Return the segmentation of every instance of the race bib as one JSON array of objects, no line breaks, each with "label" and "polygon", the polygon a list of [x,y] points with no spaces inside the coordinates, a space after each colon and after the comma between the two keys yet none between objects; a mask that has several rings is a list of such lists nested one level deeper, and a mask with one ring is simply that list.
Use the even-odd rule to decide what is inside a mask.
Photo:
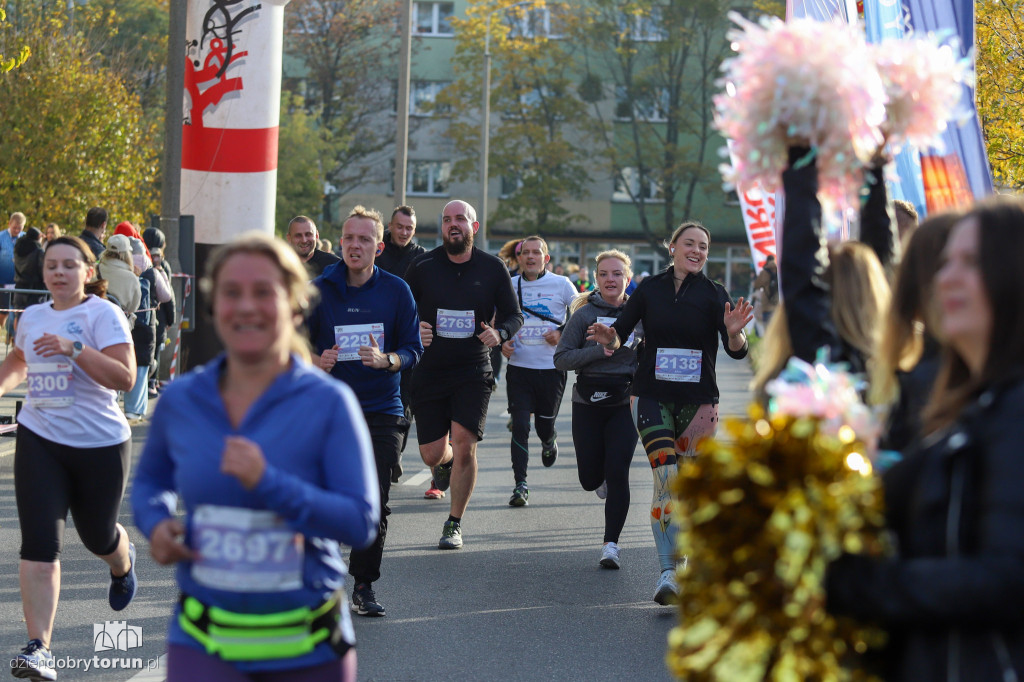
[{"label": "race bib", "polygon": [[358,350],[360,346],[369,346],[371,333],[376,340],[377,345],[383,348],[383,323],[375,323],[359,325],[343,325],[335,326],[335,342],[338,347],[338,362],[359,360]]},{"label": "race bib", "polygon": [[437,309],[436,328],[438,336],[449,338],[472,338],[475,334],[475,313],[471,310],[457,310]]},{"label": "race bib", "polygon": [[209,505],[199,505],[193,515],[193,547],[198,556],[192,565],[191,575],[199,583],[210,588],[236,592],[280,592],[298,589],[302,586],[303,536],[287,527],[283,520],[271,511]]},{"label": "race bib", "polygon": [[700,350],[668,348],[657,348],[656,358],[655,378],[663,381],[696,383],[700,381],[701,376],[702,354]]},{"label": "race bib", "polygon": [[554,324],[537,318],[528,317],[528,321],[524,325],[517,334],[517,338],[518,342],[524,345],[542,345],[547,343],[543,336],[548,332],[558,327]]},{"label": "race bib", "polygon": [[62,407],[74,405],[72,363],[68,361],[59,361],[54,363],[34,363],[29,365],[27,378],[28,388],[28,400],[34,407]]},{"label": "race bib", "polygon": [[[611,317],[597,317],[596,322],[603,324],[610,327],[613,325],[617,318]],[[626,341],[623,345],[632,348],[635,342],[635,332],[631,332],[631,333]]]}]

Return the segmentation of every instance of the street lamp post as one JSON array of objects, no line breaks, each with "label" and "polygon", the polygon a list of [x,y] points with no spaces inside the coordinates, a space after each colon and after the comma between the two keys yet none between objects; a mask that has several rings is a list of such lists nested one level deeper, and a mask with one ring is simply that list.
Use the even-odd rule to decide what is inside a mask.
[{"label": "street lamp post", "polygon": [[500,11],[507,11],[514,8],[533,4],[533,0],[524,0],[505,7],[496,8],[487,13],[486,18],[484,57],[482,136],[480,167],[481,193],[480,214],[478,218],[480,225],[478,234],[481,247],[486,250],[487,239],[488,191],[489,178],[488,165],[489,152],[490,92],[490,36],[491,16]]}]

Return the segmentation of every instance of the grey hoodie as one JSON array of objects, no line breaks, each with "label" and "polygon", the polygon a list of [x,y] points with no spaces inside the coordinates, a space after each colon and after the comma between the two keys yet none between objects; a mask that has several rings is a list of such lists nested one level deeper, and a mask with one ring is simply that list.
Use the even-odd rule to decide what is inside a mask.
[{"label": "grey hoodie", "polygon": [[[611,357],[605,356],[604,347],[593,341],[586,341],[587,329],[596,322],[598,317],[618,317],[622,307],[609,304],[596,291],[589,294],[588,302],[579,308],[572,314],[563,331],[554,355],[555,368],[562,371],[574,370],[579,374],[591,377],[632,377],[637,367],[637,358],[635,349],[642,339],[643,331],[642,324],[638,324],[634,331],[635,339],[631,346],[620,347]],[[574,386],[572,398],[574,402],[584,402],[578,395]]]}]

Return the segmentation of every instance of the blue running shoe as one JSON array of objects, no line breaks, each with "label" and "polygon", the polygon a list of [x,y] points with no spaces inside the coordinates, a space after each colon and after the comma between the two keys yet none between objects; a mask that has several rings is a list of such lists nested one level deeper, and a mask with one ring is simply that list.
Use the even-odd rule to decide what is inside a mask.
[{"label": "blue running shoe", "polygon": [[56,667],[52,653],[45,647],[39,639],[32,639],[17,657],[11,661],[11,670],[13,677],[37,681],[56,681]]},{"label": "blue running shoe", "polygon": [[133,543],[129,543],[130,568],[127,574],[121,577],[116,577],[111,574],[111,580],[108,592],[109,604],[114,611],[121,611],[130,604],[137,591],[137,582],[135,568],[136,549]]}]

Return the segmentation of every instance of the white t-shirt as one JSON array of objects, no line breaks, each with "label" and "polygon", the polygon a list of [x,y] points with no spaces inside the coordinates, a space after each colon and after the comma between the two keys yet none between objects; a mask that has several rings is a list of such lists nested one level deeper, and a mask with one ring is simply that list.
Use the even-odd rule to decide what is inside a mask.
[{"label": "white t-shirt", "polygon": [[104,299],[90,295],[83,303],[67,310],[55,311],[51,302],[28,307],[19,319],[15,344],[23,353],[29,369],[28,398],[18,417],[18,422],[43,438],[62,444],[81,448],[102,447],[121,443],[131,437],[130,428],[117,403],[117,391],[102,387],[66,356],[61,355],[45,358],[35,353],[33,347],[36,340],[48,332],[80,343],[97,351],[118,344],[133,343],[125,315],[118,307]]},{"label": "white t-shirt", "polygon": [[[514,350],[508,362],[510,366],[534,369],[554,369],[553,358],[556,347],[549,344],[543,339],[543,334],[564,324],[568,316],[568,308],[577,292],[568,278],[548,272],[532,281],[516,276],[512,278],[513,290],[518,292],[521,284],[524,325],[514,338]],[[544,320],[531,314],[527,310],[533,310],[560,322],[558,324]]]}]

